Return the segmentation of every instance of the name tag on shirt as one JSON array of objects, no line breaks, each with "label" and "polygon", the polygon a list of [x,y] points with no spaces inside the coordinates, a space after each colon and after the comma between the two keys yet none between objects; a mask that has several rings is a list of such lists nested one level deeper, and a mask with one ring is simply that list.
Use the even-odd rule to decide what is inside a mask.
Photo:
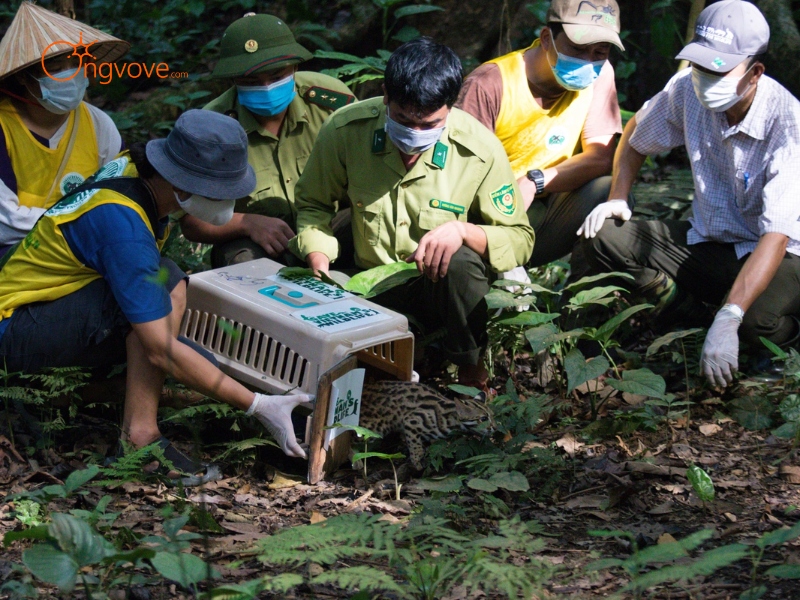
[{"label": "name tag on shirt", "polygon": [[465,210],[465,207],[452,203],[435,199],[431,199],[429,205],[433,208],[435,208],[455,213],[456,214],[464,214]]}]

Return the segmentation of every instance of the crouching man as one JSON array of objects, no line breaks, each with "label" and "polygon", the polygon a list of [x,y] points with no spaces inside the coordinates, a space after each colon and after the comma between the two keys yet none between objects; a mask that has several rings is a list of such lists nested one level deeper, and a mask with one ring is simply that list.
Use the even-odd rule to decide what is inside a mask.
[{"label": "crouching man", "polygon": [[247,162],[247,137],[239,124],[228,116],[194,109],[183,114],[167,138],[132,147],[99,170],[86,182],[47,211],[26,238],[8,252],[0,273],[0,351],[8,371],[35,372],[43,368],[74,366],[93,367],[128,362],[121,440],[137,448],[157,442],[170,462],[179,470],[192,476],[184,479],[186,485],[206,482],[220,476],[215,467],[195,462],[177,450],[158,430],[157,409],[166,374],[195,390],[253,414],[263,423],[289,456],[305,456],[295,439],[290,417],[292,408],[311,399],[303,394],[273,397],[254,393],[221,372],[190,346],[178,341],[178,330],[185,309],[187,278],[171,260],[160,258],[160,249],[168,235],[168,215],[180,210],[212,224],[225,224],[233,214],[235,200],[252,192],[256,177]]},{"label": "crouching man", "polygon": [[452,50],[423,37],[400,46],[387,62],[383,95],[338,110],[323,126],[295,192],[298,232],[289,247],[317,271],[327,271],[340,252],[330,224],[338,202],[348,194],[352,202],[352,224],[356,266],[366,269],[399,261],[415,262],[423,276],[372,299],[379,304],[412,315],[432,331],[446,326],[445,356],[459,367],[459,381],[485,388],[488,375],[480,364],[486,340],[487,307],[484,298],[495,275],[526,263],[531,253],[534,239],[507,156],[499,140],[473,117],[453,107],[462,83],[461,63]]},{"label": "crouching man", "polygon": [[[598,206],[587,218],[577,235],[584,235],[588,261],[598,270],[626,271],[633,275],[640,294],[666,313],[676,306],[692,307],[693,299],[721,306],[709,330],[702,352],[702,368],[710,383],[724,386],[732,382],[732,373],[738,369],[740,335],[755,353],[763,350],[760,335],[782,347],[798,340],[800,305],[800,202],[795,181],[800,168],[800,104],[787,90],[766,75],[759,57],[768,48],[769,26],[755,5],[741,0],[726,0],[707,6],[698,19],[695,38],[678,56],[691,62],[691,68],[681,71],[629,121],[617,152],[609,201]],[[688,221],[627,221],[632,215],[625,200],[646,155],[660,153],[684,144],[692,166],[695,187],[694,216]]]}]

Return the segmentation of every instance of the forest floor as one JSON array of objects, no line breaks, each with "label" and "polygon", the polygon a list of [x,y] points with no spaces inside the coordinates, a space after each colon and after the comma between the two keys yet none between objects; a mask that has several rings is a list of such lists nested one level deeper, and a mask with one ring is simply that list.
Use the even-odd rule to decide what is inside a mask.
[{"label": "forest floor", "polygon": [[[692,406],[650,429],[624,427],[624,414],[642,415],[645,398],[615,391],[608,395],[597,422],[590,423],[588,395],[580,388],[568,398],[558,397],[551,387],[552,407],[544,412],[530,448],[550,448],[559,461],[543,481],[530,479],[532,493],[520,494],[499,489],[496,494],[512,514],[539,525],[536,532],[547,542],[537,558],[554,566],[555,571],[538,598],[604,598],[620,591],[632,578],[620,569],[589,571],[586,566],[600,558],[631,558],[633,538],[638,550],[681,539],[704,528],[713,531],[703,550],[737,542],[752,547],[760,535],[800,521],[800,466],[791,440],[777,438],[767,429],[747,429],[734,418],[732,401],[763,392],[763,388],[742,383],[722,394],[685,379],[682,365],[663,368],[668,387],[680,399],[690,396]],[[397,501],[390,463],[372,460],[366,482],[360,472],[345,467],[317,486],[305,484],[300,463],[274,460],[275,454],[258,448],[255,463],[233,462],[226,465],[224,478],[199,488],[180,490],[155,482],[128,481],[114,488],[86,484],[87,493],[49,502],[50,513],[95,506],[104,494],[113,496],[106,512],[120,512],[104,535],[116,541],[162,533],[163,508],[171,506],[179,512],[190,506],[202,507],[214,522],[188,524],[185,529],[204,533],[192,543],[192,550],[220,571],[221,582],[236,583],[263,575],[265,568],[248,550],[259,539],[288,527],[317,523],[344,513],[374,513],[393,523],[406,521],[432,496],[425,477],[411,477],[404,467],[400,473],[405,482]],[[61,482],[69,471],[112,451],[117,429],[107,409],[83,408],[51,447],[34,450],[35,440],[20,433],[14,438],[0,436],[0,495],[5,496]],[[761,598],[782,599],[800,598],[800,582],[765,576],[768,567],[779,564],[800,565],[800,541],[768,547],[756,569],[748,559],[680,585],[650,588],[643,598],[713,600],[736,599],[755,585],[765,585]],[[687,209],[690,186],[686,171],[669,174],[666,180],[639,185],[637,212],[652,217],[678,217]],[[516,355],[511,375],[521,397],[542,393],[532,359],[523,353]],[[128,591],[128,599],[193,598],[191,592],[164,581]],[[687,468],[695,463],[711,475],[717,495],[712,502],[701,502],[687,478]],[[19,575],[15,568],[29,542],[15,542],[0,555],[0,584]],[[353,594],[330,586],[301,586],[280,598],[351,598]],[[22,528],[11,501],[0,504],[0,535]],[[457,585],[441,599],[496,597],[479,593],[470,595]],[[470,503],[469,498],[439,493],[434,496],[443,503]],[[61,596],[46,586],[39,586],[40,597],[84,597],[80,592]],[[470,524],[492,528],[493,517],[485,513]],[[492,383],[502,393],[509,375],[505,370]],[[592,530],[627,532],[609,537],[590,536]],[[185,442],[190,436],[175,427],[168,434]],[[117,600],[127,597],[119,589],[108,597]],[[440,378],[429,383],[447,390]]]}]

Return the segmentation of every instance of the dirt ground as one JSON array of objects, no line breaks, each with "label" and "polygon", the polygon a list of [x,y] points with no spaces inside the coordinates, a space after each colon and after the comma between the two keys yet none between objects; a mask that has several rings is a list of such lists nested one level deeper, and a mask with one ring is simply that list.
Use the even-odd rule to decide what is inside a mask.
[{"label": "dirt ground", "polygon": [[[694,405],[690,416],[664,424],[657,432],[627,434],[588,441],[580,430],[585,423],[565,426],[558,418],[539,431],[536,444],[558,448],[564,458],[560,481],[549,497],[521,503],[507,492],[501,496],[523,519],[537,521],[548,544],[542,555],[560,569],[547,588],[549,598],[604,598],[621,588],[629,579],[617,571],[586,572],[585,566],[597,558],[627,558],[632,553],[629,540],[592,537],[586,532],[597,529],[633,532],[640,548],[709,528],[715,532],[703,549],[735,542],[751,544],[757,536],[800,519],[800,470],[785,469],[795,463],[791,444],[762,432],[747,431],[720,411],[722,400],[711,397]],[[373,463],[368,485],[354,470],[341,469],[331,479],[316,486],[305,485],[301,476],[289,474],[293,465],[282,464],[283,472],[261,461],[248,468],[233,466],[226,470],[227,477],[198,489],[186,490],[186,497],[160,484],[127,483],[116,489],[90,487],[88,496],[51,502],[51,511],[90,506],[107,492],[116,498],[107,510],[123,512],[112,527],[111,536],[127,529],[139,534],[159,533],[161,520],[157,512],[167,504],[188,503],[203,506],[222,528],[194,545],[194,550],[214,565],[227,582],[240,582],[263,573],[263,565],[241,553],[257,539],[282,528],[317,522],[338,514],[364,511],[383,514],[391,521],[408,517],[426,494],[411,479],[405,483],[401,501],[393,500],[394,489],[388,464]],[[45,454],[41,463],[24,457],[5,439],[0,440],[0,479],[4,495],[56,482],[70,462],[69,450],[103,449],[114,428],[100,419],[79,415],[83,428],[92,434],[74,441],[72,448],[60,447]],[[684,588],[653,589],[647,598],[734,599],[751,584],[748,563],[741,562]],[[705,505],[698,499],[686,477],[687,464],[698,464],[713,477],[717,499]],[[779,563],[800,564],[800,544],[794,543],[766,554],[760,570]],[[769,590],[765,598],[785,599],[800,597],[800,584],[762,578]],[[137,591],[131,598],[190,598],[189,594],[167,584]],[[17,542],[0,557],[0,582],[9,576],[11,562],[18,562],[25,544]],[[333,589],[298,589],[294,598],[350,597]],[[10,515],[9,503],[0,507],[0,535],[20,526]],[[608,408],[632,400],[610,398]],[[577,415],[586,408],[576,401],[571,410]]]}]

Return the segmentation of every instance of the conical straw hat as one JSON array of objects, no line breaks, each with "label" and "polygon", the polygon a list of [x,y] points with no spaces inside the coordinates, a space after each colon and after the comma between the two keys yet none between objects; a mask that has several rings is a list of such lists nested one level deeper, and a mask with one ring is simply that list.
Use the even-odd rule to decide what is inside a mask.
[{"label": "conical straw hat", "polygon": [[20,6],[11,24],[0,42],[0,79],[41,61],[44,53],[47,58],[74,52],[77,56],[88,52],[98,63],[115,61],[125,54],[130,47],[129,43],[72,19],[50,11],[25,1]]}]

